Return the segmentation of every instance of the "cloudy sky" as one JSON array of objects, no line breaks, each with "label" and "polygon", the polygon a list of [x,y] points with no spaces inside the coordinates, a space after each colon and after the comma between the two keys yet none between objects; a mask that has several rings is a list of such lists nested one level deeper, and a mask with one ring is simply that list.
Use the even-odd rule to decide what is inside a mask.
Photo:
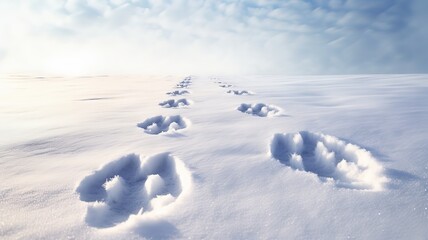
[{"label": "cloudy sky", "polygon": [[106,73],[131,74],[145,73],[150,74],[341,74],[376,73],[428,73],[428,1],[423,0],[230,0],[11,0],[0,2],[0,72],[71,74]]}]

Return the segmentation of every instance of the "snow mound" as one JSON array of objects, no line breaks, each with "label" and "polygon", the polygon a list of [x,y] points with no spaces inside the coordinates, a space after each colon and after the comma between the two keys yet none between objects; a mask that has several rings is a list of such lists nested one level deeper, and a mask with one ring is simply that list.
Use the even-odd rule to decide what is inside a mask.
[{"label": "snow mound", "polygon": [[186,90],[173,90],[175,91],[168,92],[165,94],[172,96],[185,95],[190,94],[190,92]]},{"label": "snow mound", "polygon": [[244,90],[229,90],[226,92],[234,95],[253,95],[254,93],[250,91]]},{"label": "snow mound", "polygon": [[137,126],[144,129],[146,133],[155,135],[163,133],[172,133],[177,131],[183,129],[187,128],[190,124],[189,120],[179,115],[167,116],[166,116],[159,115],[154,117],[146,119],[144,122],[138,124]]},{"label": "snow mound", "polygon": [[242,103],[237,109],[239,111],[249,114],[262,117],[272,117],[281,115],[281,110],[279,107],[272,105],[267,105],[263,103],[251,104]]},{"label": "snow mound", "polygon": [[189,191],[191,183],[191,174],[182,161],[168,153],[162,153],[147,158],[143,158],[135,154],[130,154],[109,163],[103,166],[91,174],[82,179],[75,191],[79,194],[81,200],[89,203],[85,219],[89,226],[100,228],[104,228],[113,227],[119,224],[130,224],[134,225],[138,218],[144,218],[147,214],[152,218],[159,215],[160,210],[164,212],[178,200],[185,192]]},{"label": "snow mound", "polygon": [[294,169],[314,173],[323,180],[327,180],[332,179],[336,186],[353,189],[380,191],[384,189],[384,185],[389,181],[384,173],[384,169],[377,159],[374,158],[370,152],[356,145],[342,141],[333,136],[316,133],[302,131],[298,133],[275,134],[270,145],[270,153],[272,157],[278,160],[282,163]]},{"label": "snow mound", "polygon": [[193,104],[193,102],[187,99],[183,98],[181,99],[176,99],[178,100],[172,99],[170,99],[163,102],[159,103],[159,105],[165,108],[180,108],[188,106],[192,104]]}]

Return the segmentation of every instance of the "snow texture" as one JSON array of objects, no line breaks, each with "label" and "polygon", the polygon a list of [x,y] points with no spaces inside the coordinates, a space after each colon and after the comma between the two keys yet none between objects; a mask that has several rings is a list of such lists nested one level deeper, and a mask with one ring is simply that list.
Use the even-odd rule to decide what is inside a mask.
[{"label": "snow texture", "polygon": [[278,160],[282,163],[294,169],[314,173],[321,178],[332,178],[337,186],[346,188],[370,190],[379,191],[383,190],[385,185],[388,181],[381,164],[374,158],[370,152],[356,145],[342,141],[333,136],[303,131],[298,133],[275,134],[270,145],[270,152],[272,157]]},{"label": "snow texture", "polygon": [[236,109],[240,112],[256,116],[263,117],[271,117],[280,116],[281,114],[281,110],[279,107],[272,105],[267,105],[263,103],[251,104],[243,103]]}]

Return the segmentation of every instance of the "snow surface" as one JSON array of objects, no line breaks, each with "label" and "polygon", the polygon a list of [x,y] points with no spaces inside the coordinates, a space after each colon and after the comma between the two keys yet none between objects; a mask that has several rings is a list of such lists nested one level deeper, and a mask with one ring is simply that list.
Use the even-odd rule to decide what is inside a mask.
[{"label": "snow surface", "polygon": [[[428,75],[288,76],[193,76],[189,77],[121,76],[85,76],[74,78],[15,75],[0,77],[0,235],[1,239],[246,239],[428,239]],[[182,98],[182,93],[191,104],[183,108],[163,107],[158,104]],[[254,108],[258,103],[260,107],[273,106],[282,111],[282,115],[270,117]],[[252,91],[252,95],[226,93],[225,89],[232,86],[240,91]],[[250,106],[244,112],[249,114],[236,110],[242,106]]]}]

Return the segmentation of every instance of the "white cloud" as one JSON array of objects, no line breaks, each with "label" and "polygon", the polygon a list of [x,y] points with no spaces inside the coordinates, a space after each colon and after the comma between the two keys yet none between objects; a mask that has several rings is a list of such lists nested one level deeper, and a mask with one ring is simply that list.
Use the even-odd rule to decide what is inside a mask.
[{"label": "white cloud", "polygon": [[[427,72],[423,57],[413,57],[419,52],[427,52],[426,40],[427,34],[417,27],[423,28],[423,21],[419,20],[425,12],[415,7],[428,9],[426,4],[420,4],[424,0],[412,1],[399,0],[359,1],[350,0],[310,1],[271,1],[251,0],[246,1],[140,0],[62,0],[32,1],[0,1],[0,63],[3,71],[23,71],[65,73],[191,73],[285,73],[293,74],[336,73],[403,72]],[[412,46],[403,45],[403,38],[407,39],[406,43],[418,44],[419,50]]]}]

